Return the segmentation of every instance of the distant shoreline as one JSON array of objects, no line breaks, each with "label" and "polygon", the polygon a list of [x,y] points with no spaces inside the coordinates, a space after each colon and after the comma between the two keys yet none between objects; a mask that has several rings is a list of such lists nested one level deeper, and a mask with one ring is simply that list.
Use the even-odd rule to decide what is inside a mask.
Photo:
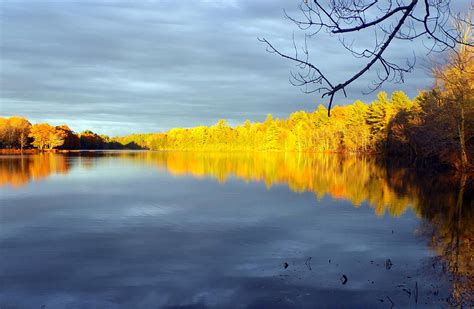
[{"label": "distant shoreline", "polygon": [[22,149],[24,150],[16,149],[0,149],[0,154],[32,154],[39,153],[39,150],[35,149]]},{"label": "distant shoreline", "polygon": [[52,153],[71,153],[88,152],[92,152],[115,151],[153,151],[151,150],[143,149],[145,150],[128,149],[73,149],[75,150],[61,149],[44,150],[34,149],[22,149],[24,150],[16,149],[0,149],[0,155],[3,154],[8,154],[10,155],[15,154],[19,155],[24,154],[29,154]]},{"label": "distant shoreline", "polygon": [[366,152],[358,151],[353,152],[349,151],[329,151],[331,150],[323,151],[293,151],[271,150],[209,150],[187,149],[161,149],[157,150],[153,149],[50,149],[52,150],[47,149],[43,150],[35,149],[0,149],[0,154],[26,154],[49,153],[67,153],[90,152],[118,151],[140,151],[163,152],[190,152],[233,153],[254,153],[252,152],[261,153],[269,152],[276,153],[313,153],[336,154],[353,154],[376,155],[380,154],[380,152],[370,151],[364,151]]}]

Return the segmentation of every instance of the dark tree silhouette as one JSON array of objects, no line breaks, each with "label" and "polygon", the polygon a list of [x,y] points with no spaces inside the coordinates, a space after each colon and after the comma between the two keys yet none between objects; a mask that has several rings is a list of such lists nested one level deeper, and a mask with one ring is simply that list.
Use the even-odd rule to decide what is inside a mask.
[{"label": "dark tree silhouette", "polygon": [[[428,53],[455,50],[459,44],[473,46],[472,38],[467,41],[463,39],[463,33],[461,29],[472,28],[473,24],[469,13],[464,15],[452,11],[452,5],[450,0],[305,0],[298,6],[302,14],[301,20],[290,16],[285,11],[285,16],[299,27],[304,33],[305,38],[303,47],[298,49],[293,37],[294,54],[290,55],[282,52],[265,38],[258,39],[267,45],[267,51],[278,54],[282,57],[296,62],[298,71],[291,72],[290,81],[293,85],[303,87],[303,91],[307,93],[318,92],[329,99],[328,113],[329,115],[335,95],[340,92],[346,94],[346,88],[361,77],[371,69],[377,69],[377,76],[369,90],[370,93],[381,87],[385,81],[404,82],[404,74],[412,71],[415,63],[415,56],[402,64],[397,63],[387,57],[387,52],[396,40],[406,40],[411,41],[419,39],[423,41]],[[310,61],[307,39],[315,39],[316,34],[323,33],[337,38],[345,49],[355,57],[366,59],[362,68],[348,76],[346,80],[340,81],[333,81],[322,70],[318,65]],[[358,49],[353,46],[358,33],[362,31],[373,37],[373,46],[369,48]]]}]

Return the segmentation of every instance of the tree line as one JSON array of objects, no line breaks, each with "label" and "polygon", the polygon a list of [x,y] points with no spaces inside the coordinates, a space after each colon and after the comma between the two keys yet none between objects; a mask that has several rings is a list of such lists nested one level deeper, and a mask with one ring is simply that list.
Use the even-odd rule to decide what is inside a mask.
[{"label": "tree line", "polygon": [[[243,124],[232,127],[224,120],[220,120],[213,126],[202,126],[191,128],[175,128],[165,133],[147,134],[135,134],[115,139],[119,142],[125,144],[133,142],[145,148],[154,150],[225,151],[270,151],[293,152],[356,152],[392,154],[415,159],[422,159],[426,162],[447,164],[460,169],[466,168],[472,165],[474,156],[474,113],[470,102],[462,112],[461,105],[450,100],[447,92],[440,87],[429,91],[424,91],[411,101],[402,91],[396,91],[389,96],[384,92],[380,92],[375,100],[369,104],[357,101],[350,105],[335,107],[328,118],[326,107],[321,105],[313,112],[298,111],[293,113],[286,119],[275,119],[269,114],[264,122],[253,122],[247,121]],[[460,121],[464,117],[464,127],[460,127]]]},{"label": "tree line", "polygon": [[139,147],[133,144],[124,145],[117,142],[105,135],[99,135],[89,130],[84,131],[80,133],[76,133],[70,129],[67,125],[53,126],[46,123],[32,124],[26,118],[18,116],[14,116],[7,118],[0,117],[0,148],[5,149],[17,149],[21,150],[26,149],[51,150],[55,149],[64,150],[95,149],[134,149]]},{"label": "tree line", "polygon": [[472,169],[474,156],[474,65],[472,49],[466,47],[452,54],[444,66],[434,70],[435,86],[429,90],[422,91],[412,101],[403,91],[395,91],[390,96],[385,92],[380,92],[372,103],[365,103],[359,100],[350,105],[334,107],[329,118],[327,108],[321,105],[312,112],[300,111],[294,112],[286,119],[275,119],[270,113],[263,122],[252,122],[248,120],[232,128],[225,120],[220,120],[214,125],[189,128],[175,128],[164,133],[136,134],[113,138],[87,131],[77,134],[66,125],[56,126],[45,124],[31,124],[27,119],[20,117],[0,118],[0,146],[4,148],[71,149],[131,149],[210,151],[269,151],[292,152],[349,152],[384,153],[419,159],[425,162],[436,162],[449,165],[462,170]]},{"label": "tree line", "polygon": [[[164,133],[136,134],[120,137],[110,137],[87,131],[76,134],[67,125],[53,126],[46,124],[31,124],[27,119],[20,117],[0,118],[0,143],[2,148],[71,149],[131,149],[206,151],[267,151],[290,152],[345,152],[386,153],[446,163],[461,168],[464,155],[467,164],[472,164],[474,152],[474,114],[472,110],[472,104],[464,109],[464,129],[459,131],[457,118],[462,119],[449,104],[453,102],[445,100],[446,92],[440,88],[422,92],[412,100],[402,91],[393,92],[390,96],[381,91],[375,100],[369,104],[357,101],[350,105],[334,107],[330,118],[326,108],[321,105],[313,112],[298,111],[293,113],[286,119],[274,119],[270,113],[263,122],[251,122],[247,120],[243,124],[232,127],[224,120],[219,120],[214,126],[200,126],[192,128],[176,128]],[[464,143],[461,143],[462,132],[464,132]]]}]

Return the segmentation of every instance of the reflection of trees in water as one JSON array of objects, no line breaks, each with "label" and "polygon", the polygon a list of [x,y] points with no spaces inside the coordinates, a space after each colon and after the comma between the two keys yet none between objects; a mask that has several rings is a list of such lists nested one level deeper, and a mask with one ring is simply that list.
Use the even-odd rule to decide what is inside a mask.
[{"label": "reflection of trees in water", "polygon": [[205,153],[183,152],[165,152],[161,153],[143,153],[133,155],[138,157],[165,169],[173,175],[191,175],[195,177],[211,177],[223,182],[232,177],[238,178],[247,182],[252,181],[264,182],[268,188],[276,184],[286,184],[294,192],[313,192],[320,199],[329,194],[333,198],[349,200],[358,207],[366,200],[378,216],[382,216],[386,212],[393,216],[399,216],[405,212],[407,208],[418,203],[417,197],[398,193],[392,188],[387,169],[377,164],[373,158],[357,156],[347,156],[320,154],[305,154],[291,153],[287,154],[271,153]]},{"label": "reflection of trees in water", "polygon": [[7,185],[15,187],[19,187],[28,184],[30,181],[43,179],[55,173],[65,174],[69,171],[70,167],[66,157],[61,155],[48,153],[40,153],[42,154],[19,156],[10,156],[0,157],[0,186],[5,186]]},{"label": "reflection of trees in water", "polygon": [[466,174],[438,174],[434,175],[414,170],[387,168],[391,187],[399,194],[404,194],[410,197],[416,197],[418,202],[413,210],[427,221],[423,226],[423,232],[429,239],[429,246],[435,251],[437,256],[433,262],[433,267],[439,266],[445,273],[449,275],[452,282],[452,290],[448,302],[452,305],[474,305],[474,227],[472,223],[474,219],[474,188],[473,177]]},{"label": "reflection of trees in water", "polygon": [[26,185],[32,181],[37,181],[48,177],[53,174],[67,174],[73,166],[71,164],[70,157],[76,157],[74,164],[74,168],[88,169],[90,170],[94,168],[98,157],[116,156],[118,153],[85,152],[83,153],[71,153],[67,154],[49,153],[40,153],[32,155],[14,155],[0,156],[0,186],[5,186],[20,187]]},{"label": "reflection of trees in water", "polygon": [[452,305],[474,305],[474,251],[473,247],[474,227],[472,223],[474,219],[474,188],[473,179],[465,174],[443,174],[404,168],[378,162],[373,158],[354,156],[346,156],[315,154],[299,154],[255,153],[251,154],[193,153],[151,153],[139,154],[138,157],[159,166],[176,175],[192,175],[196,177],[212,177],[223,183],[230,177],[236,177],[245,181],[262,181],[269,187],[275,184],[287,184],[290,189],[296,192],[312,191],[319,198],[329,195],[334,198],[347,199],[357,207],[365,201],[373,208],[377,216],[382,216],[386,212],[395,217],[402,215],[410,206],[418,216],[426,220],[424,233],[429,237],[429,245],[437,254],[432,265],[440,264],[452,282],[452,289],[448,302]]},{"label": "reflection of trees in water", "polygon": [[437,256],[433,265],[440,265],[444,272],[449,274],[452,284],[452,292],[448,300],[451,305],[474,305],[474,227],[472,223],[474,219],[474,191],[472,181],[464,174],[452,178],[457,183],[450,183],[457,189],[450,192],[446,189],[446,183],[437,186],[433,186],[431,190],[439,189],[441,193],[438,199],[433,198],[430,192],[421,192],[424,196],[424,202],[421,206],[420,211],[430,224],[426,226],[425,232],[429,239],[429,245],[436,252]]},{"label": "reflection of trees in water", "polygon": [[[318,199],[328,195],[334,198],[348,200],[357,207],[366,201],[378,217],[386,213],[396,217],[401,215],[409,208],[426,220],[423,231],[429,238],[429,245],[438,254],[433,265],[441,265],[453,282],[451,295],[449,300],[452,304],[473,303],[474,277],[474,251],[473,246],[474,228],[472,223],[474,219],[474,184],[471,176],[455,174],[435,174],[383,164],[372,158],[352,155],[348,156],[318,154],[244,153],[203,153],[181,152],[139,152],[129,153],[75,154],[77,166],[81,168],[93,168],[98,156],[115,157],[139,164],[151,164],[174,175],[191,175],[198,178],[211,177],[223,182],[233,177],[247,181],[264,182],[268,188],[276,184],[285,184],[294,192],[313,192]],[[70,167],[66,156],[55,154],[40,154],[23,157],[10,156],[0,158],[0,185],[22,186],[32,180],[38,180],[54,173],[66,173]]]}]

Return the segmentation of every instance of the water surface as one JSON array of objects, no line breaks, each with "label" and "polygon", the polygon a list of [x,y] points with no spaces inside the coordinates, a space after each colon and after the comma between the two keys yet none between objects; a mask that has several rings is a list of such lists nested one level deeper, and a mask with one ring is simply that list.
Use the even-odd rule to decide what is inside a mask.
[{"label": "water surface", "polygon": [[149,152],[88,152],[72,154],[44,154],[0,157],[0,308],[72,308],[243,307],[268,308],[289,307],[388,308],[392,306],[426,308],[473,304],[473,185],[469,177],[451,174],[441,175],[383,164],[372,158],[353,156],[263,153],[247,154]]}]

